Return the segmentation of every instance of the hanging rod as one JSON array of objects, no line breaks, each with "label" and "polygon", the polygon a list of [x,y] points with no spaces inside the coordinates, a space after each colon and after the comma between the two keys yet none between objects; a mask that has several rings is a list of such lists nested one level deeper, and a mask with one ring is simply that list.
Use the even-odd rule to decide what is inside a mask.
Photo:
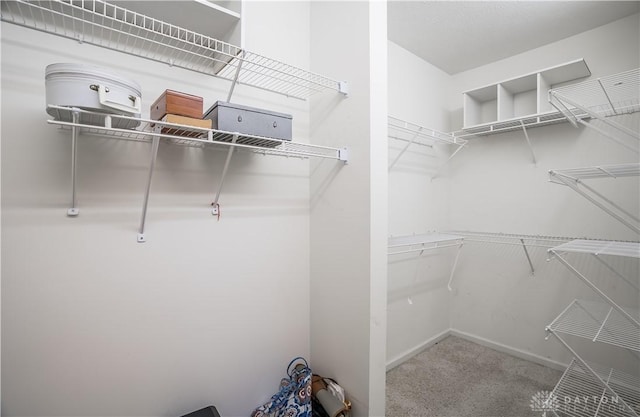
[{"label": "hanging rod", "polygon": [[127,9],[101,0],[45,0],[41,1],[3,0],[0,4],[2,21],[89,44],[117,51],[220,78],[233,82],[238,68],[242,67],[237,78],[237,83],[303,100],[315,93],[328,90],[333,90],[348,95],[347,83],[334,80],[252,52],[219,40]]}]

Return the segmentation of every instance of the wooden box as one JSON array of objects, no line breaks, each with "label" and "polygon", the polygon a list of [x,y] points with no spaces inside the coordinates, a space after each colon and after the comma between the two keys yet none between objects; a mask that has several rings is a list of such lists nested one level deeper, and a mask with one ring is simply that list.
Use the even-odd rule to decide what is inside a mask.
[{"label": "wooden box", "polygon": [[[211,120],[205,119],[200,119],[171,114],[167,114],[162,119],[163,122],[179,124],[180,125],[193,126],[198,128],[211,129],[212,125]],[[206,136],[206,133],[201,130],[192,130],[176,127],[165,126],[161,129],[161,133],[179,136],[196,137]]]},{"label": "wooden box", "polygon": [[152,105],[150,109],[150,118],[153,120],[161,120],[165,115],[170,114],[198,119],[202,119],[203,113],[203,99],[204,98],[188,94],[171,90],[166,90]]}]

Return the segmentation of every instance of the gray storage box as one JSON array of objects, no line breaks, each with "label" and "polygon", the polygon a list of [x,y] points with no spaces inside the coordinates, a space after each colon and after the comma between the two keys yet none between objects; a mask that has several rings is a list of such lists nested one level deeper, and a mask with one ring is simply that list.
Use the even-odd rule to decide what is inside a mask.
[{"label": "gray storage box", "polygon": [[[212,128],[215,129],[230,132],[237,132],[243,134],[288,140],[292,140],[292,116],[288,114],[284,114],[262,109],[254,108],[227,102],[217,101],[212,107],[207,110],[203,118],[212,120]],[[266,141],[260,146],[276,146],[280,143],[271,141]]]}]

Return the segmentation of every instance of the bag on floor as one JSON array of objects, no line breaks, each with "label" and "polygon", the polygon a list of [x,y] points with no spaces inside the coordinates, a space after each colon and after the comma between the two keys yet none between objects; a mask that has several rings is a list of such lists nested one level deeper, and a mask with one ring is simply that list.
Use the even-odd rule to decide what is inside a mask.
[{"label": "bag on floor", "polygon": [[314,374],[312,377],[312,398],[314,401],[314,417],[350,417],[351,402],[347,400],[344,389],[334,380],[330,378],[325,378]]},{"label": "bag on floor", "polygon": [[272,396],[268,402],[254,410],[250,417],[312,417],[311,392],[311,382],[312,372],[308,365],[307,361],[301,357],[297,357],[292,360],[287,368],[288,378],[283,378],[280,383],[280,387],[278,392]]}]

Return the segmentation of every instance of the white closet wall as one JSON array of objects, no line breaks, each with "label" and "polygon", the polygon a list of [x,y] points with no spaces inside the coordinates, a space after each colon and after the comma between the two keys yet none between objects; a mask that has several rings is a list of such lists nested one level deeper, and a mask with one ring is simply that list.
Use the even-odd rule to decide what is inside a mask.
[{"label": "white closet wall", "polygon": [[[455,248],[426,252],[420,256],[416,254],[389,256],[387,363],[391,366],[403,360],[425,344],[449,329],[449,307],[451,302],[447,282]],[[445,145],[430,149],[422,146],[412,145],[389,171],[389,235],[401,236],[449,228],[449,194],[452,183],[446,168],[439,177],[431,180],[433,174],[450,151]],[[449,131],[449,110],[442,104],[448,102],[452,77],[392,42],[388,42],[389,61],[389,114],[409,122],[444,132]],[[389,165],[403,149],[407,142],[389,139]]]},{"label": "white closet wall", "polygon": [[385,396],[386,267],[387,214],[386,131],[387,98],[386,93],[386,2],[311,2],[311,28],[312,70],[331,76],[340,75],[349,82],[349,97],[345,99],[324,95],[313,97],[311,103],[311,137],[314,144],[333,146],[347,145],[349,154],[349,163],[341,167],[321,161],[311,161],[311,354],[315,372],[336,378],[349,392],[355,416],[384,416]]},{"label": "white closet wall", "polygon": [[[110,68],[142,84],[144,116],[148,116],[148,107],[166,87],[203,96],[206,110],[215,100],[225,99],[229,83],[205,76],[3,23],[2,31],[2,413],[8,415],[118,415],[177,416],[213,403],[224,416],[246,415],[274,392],[289,360],[296,355],[309,356],[309,161],[244,153],[235,153],[221,198],[222,212],[220,222],[210,215],[210,206],[227,151],[202,150],[161,144],[147,214],[147,243],[136,242],[151,145],[84,136],[79,142],[78,191],[80,214],[76,219],[65,217],[70,199],[70,136],[45,123],[44,66],[56,62],[85,62]],[[246,48],[308,69],[309,65],[309,3],[248,2],[243,13]],[[308,103],[239,86],[232,101],[293,114],[294,137],[309,138]]]}]

